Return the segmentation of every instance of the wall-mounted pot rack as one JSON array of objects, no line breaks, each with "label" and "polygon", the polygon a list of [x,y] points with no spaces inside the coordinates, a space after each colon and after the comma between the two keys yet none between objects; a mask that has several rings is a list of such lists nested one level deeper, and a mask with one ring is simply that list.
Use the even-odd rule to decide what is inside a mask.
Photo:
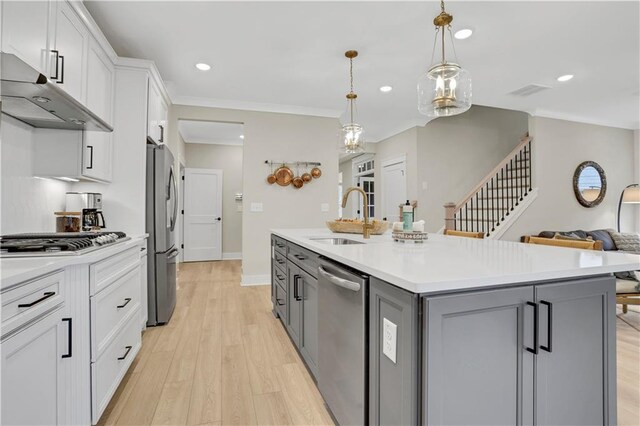
[{"label": "wall-mounted pot rack", "polygon": [[[299,189],[313,180],[321,177],[322,173],[320,169],[321,163],[319,162],[297,161],[281,161],[265,160],[265,163],[270,167],[271,171],[266,180],[268,184],[272,184],[276,183],[280,186],[287,186],[291,185],[294,189]],[[289,166],[296,168],[299,175],[300,171],[300,166],[304,167],[305,171],[302,175],[295,176]],[[310,171],[306,171],[309,167],[313,167]],[[274,172],[274,166],[279,167]]]}]

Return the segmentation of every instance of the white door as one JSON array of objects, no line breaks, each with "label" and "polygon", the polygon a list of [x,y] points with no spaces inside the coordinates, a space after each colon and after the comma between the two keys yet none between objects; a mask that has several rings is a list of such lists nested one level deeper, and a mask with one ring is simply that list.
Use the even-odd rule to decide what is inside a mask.
[{"label": "white door", "polygon": [[222,170],[186,168],[184,185],[185,189],[184,228],[184,261],[197,261],[220,260],[222,256],[222,186],[223,174]]},{"label": "white door", "polygon": [[405,203],[407,199],[406,180],[406,166],[404,161],[383,165],[382,172],[383,189],[382,196],[384,207],[383,217],[392,222],[401,220],[399,212],[399,205]]}]

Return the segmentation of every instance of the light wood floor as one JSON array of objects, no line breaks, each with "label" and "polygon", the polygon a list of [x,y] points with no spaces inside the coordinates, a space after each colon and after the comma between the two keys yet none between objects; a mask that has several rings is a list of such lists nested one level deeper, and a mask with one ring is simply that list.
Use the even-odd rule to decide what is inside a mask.
[{"label": "light wood floor", "polygon": [[[179,275],[178,299],[175,313],[169,325],[144,331],[142,348],[101,419],[99,425],[186,425],[290,425],[333,424],[312,380],[280,323],[271,315],[270,287],[240,287],[240,261],[234,261],[181,264]],[[620,311],[617,319],[618,393],[618,425],[640,425],[640,312],[631,311],[623,316]]]},{"label": "light wood floor", "polygon": [[255,425],[306,425],[333,424],[316,387],[280,323],[271,313],[270,290],[268,286],[240,287],[240,261],[235,261],[181,264],[179,275],[179,285],[176,309],[169,325],[147,329],[144,333],[142,348],[100,421],[101,425],[119,424],[124,425]]}]

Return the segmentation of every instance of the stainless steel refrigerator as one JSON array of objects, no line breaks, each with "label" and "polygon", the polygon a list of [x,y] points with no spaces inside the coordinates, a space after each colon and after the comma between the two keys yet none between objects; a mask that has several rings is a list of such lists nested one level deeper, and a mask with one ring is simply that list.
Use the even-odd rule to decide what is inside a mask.
[{"label": "stainless steel refrigerator", "polygon": [[146,199],[146,228],[149,235],[148,244],[148,318],[147,325],[152,326],[168,323],[174,310],[176,302],[176,261],[179,251],[175,244],[175,232],[178,213],[177,188],[176,176],[174,170],[174,157],[166,145],[147,144]]}]

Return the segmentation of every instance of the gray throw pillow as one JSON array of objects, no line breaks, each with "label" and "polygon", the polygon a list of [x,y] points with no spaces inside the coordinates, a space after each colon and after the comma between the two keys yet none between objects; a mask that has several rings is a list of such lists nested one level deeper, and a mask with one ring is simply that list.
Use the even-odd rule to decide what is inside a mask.
[{"label": "gray throw pillow", "polygon": [[613,231],[609,231],[610,235],[619,251],[629,252],[631,253],[640,254],[640,235],[633,233],[621,233]]},{"label": "gray throw pillow", "polygon": [[603,242],[603,250],[606,251],[618,250],[610,234],[613,230],[609,229],[609,230],[602,229],[600,230],[587,231],[587,235],[592,237],[595,240],[599,240]]}]

